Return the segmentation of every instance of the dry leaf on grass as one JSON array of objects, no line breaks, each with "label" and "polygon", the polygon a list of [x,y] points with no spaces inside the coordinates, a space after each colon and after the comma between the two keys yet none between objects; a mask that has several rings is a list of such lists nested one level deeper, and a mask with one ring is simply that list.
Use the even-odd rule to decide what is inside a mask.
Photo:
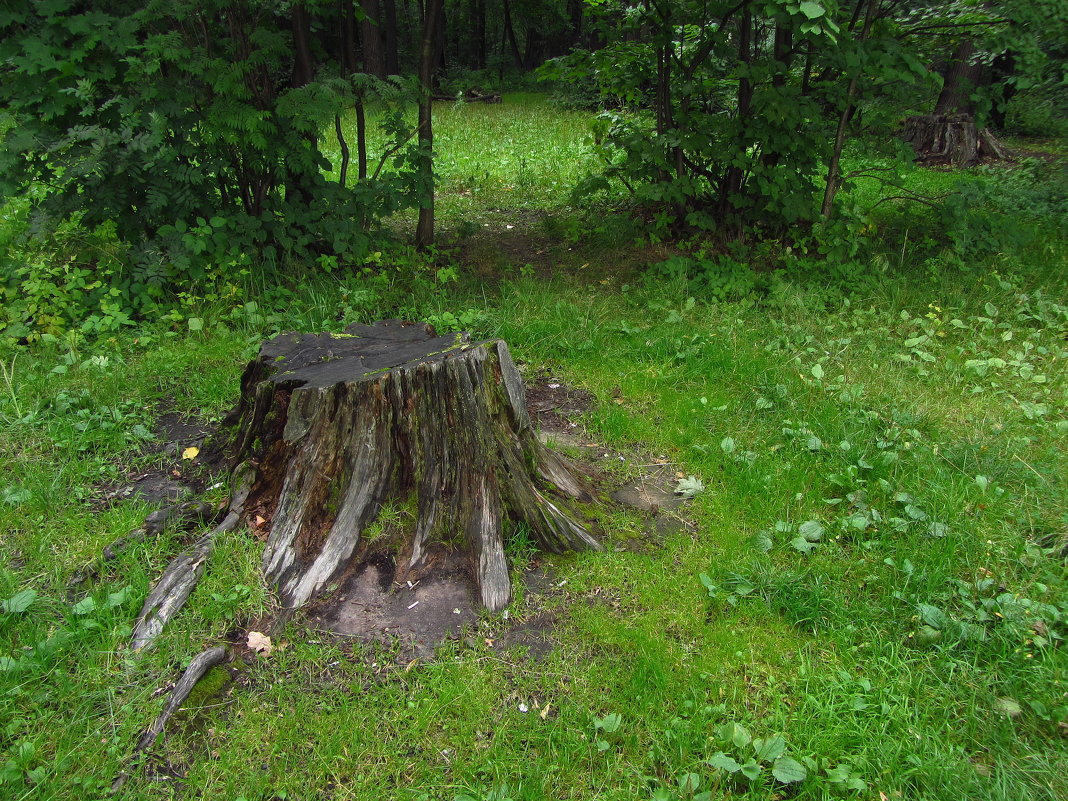
[{"label": "dry leaf on grass", "polygon": [[271,638],[263,633],[255,631],[250,631],[247,640],[247,646],[255,652],[264,656],[269,656],[273,649]]}]

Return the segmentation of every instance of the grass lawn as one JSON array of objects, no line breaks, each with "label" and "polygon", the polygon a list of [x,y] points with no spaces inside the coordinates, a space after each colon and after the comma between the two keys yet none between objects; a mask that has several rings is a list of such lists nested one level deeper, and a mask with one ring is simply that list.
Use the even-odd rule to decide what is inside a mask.
[{"label": "grass lawn", "polygon": [[[595,399],[581,421],[585,438],[612,453],[612,474],[622,485],[658,461],[704,485],[684,510],[687,527],[651,537],[640,513],[610,507],[603,516],[604,553],[535,558],[553,578],[547,592],[519,592],[506,615],[485,616],[466,636],[442,644],[432,659],[399,662],[391,649],[332,638],[297,618],[276,635],[274,652],[210,674],[122,791],[129,798],[310,799],[599,799],[1060,799],[1068,797],[1068,689],[1063,641],[1068,617],[1068,241],[1061,232],[962,263],[933,248],[920,212],[884,203],[874,236],[886,244],[870,265],[773,276],[754,292],[725,293],[663,270],[639,270],[668,253],[630,239],[561,230],[567,189],[589,163],[586,116],[507,97],[503,105],[440,107],[441,205],[458,254],[436,278],[337,276],[281,294],[211,287],[188,297],[184,314],[89,344],[74,339],[5,355],[0,399],[0,798],[79,799],[105,796],[182,669],[206,646],[241,637],[274,608],[258,572],[262,544],[242,529],[225,536],[188,605],[146,654],[126,649],[132,623],[152,582],[188,539],[177,531],[135,544],[74,592],[67,584],[111,542],[140,524],[149,507],[133,498],[100,503],[104,491],[166,459],[151,455],[152,432],[164,410],[215,422],[235,403],[242,364],[272,330],[319,329],[398,314],[506,339],[528,380],[545,370]],[[493,644],[502,631],[537,616],[553,618],[553,648],[541,659]],[[945,186],[947,174],[913,172],[916,187]],[[461,237],[464,219],[491,231]],[[487,256],[495,235],[512,244]]]}]

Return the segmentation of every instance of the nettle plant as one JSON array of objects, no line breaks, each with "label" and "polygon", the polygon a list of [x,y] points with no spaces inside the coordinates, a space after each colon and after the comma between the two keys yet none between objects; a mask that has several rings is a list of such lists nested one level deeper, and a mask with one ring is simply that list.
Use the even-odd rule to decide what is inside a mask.
[{"label": "nettle plant", "polygon": [[[789,793],[789,788],[816,782],[836,792],[867,790],[867,784],[849,764],[796,754],[781,734],[755,738],[747,727],[734,720],[716,726],[711,737],[704,734],[704,717],[722,711],[721,707],[683,711],[692,717],[676,717],[662,734],[661,757],[677,765],[680,757],[684,763],[680,769],[670,770],[673,780],[653,790],[652,801],[710,801],[721,796],[723,790],[743,791],[759,788],[767,788]],[[693,760],[695,750],[709,755]],[[670,751],[679,752],[673,756],[663,752]]]}]

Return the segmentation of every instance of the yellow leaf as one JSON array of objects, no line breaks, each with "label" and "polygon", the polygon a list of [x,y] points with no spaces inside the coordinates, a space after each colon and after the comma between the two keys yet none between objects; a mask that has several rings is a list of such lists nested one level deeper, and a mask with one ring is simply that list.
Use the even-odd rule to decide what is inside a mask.
[{"label": "yellow leaf", "polygon": [[182,453],[182,460],[192,460],[196,458],[200,451],[198,447],[193,446],[185,449]]}]

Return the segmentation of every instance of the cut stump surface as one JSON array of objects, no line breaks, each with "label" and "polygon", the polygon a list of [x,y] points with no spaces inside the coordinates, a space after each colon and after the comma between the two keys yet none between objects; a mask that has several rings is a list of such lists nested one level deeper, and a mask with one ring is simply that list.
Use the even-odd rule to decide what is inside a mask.
[{"label": "cut stump surface", "polygon": [[[244,508],[247,522],[268,538],[262,565],[285,607],[300,607],[349,575],[370,555],[388,547],[396,560],[396,581],[414,581],[450,554],[466,552],[482,605],[497,611],[509,602],[511,589],[504,545],[509,522],[526,527],[531,539],[548,552],[601,548],[582,520],[581,505],[595,500],[591,487],[572,465],[540,444],[527,412],[521,380],[503,340],[470,342],[465,335],[437,336],[429,325],[384,321],[348,327],[345,334],[285,334],[268,341],[243,373],[241,403],[228,422],[235,426],[234,463],[249,462],[258,476]],[[385,537],[371,529],[382,508],[389,504],[410,508],[415,523],[404,535]]]}]

